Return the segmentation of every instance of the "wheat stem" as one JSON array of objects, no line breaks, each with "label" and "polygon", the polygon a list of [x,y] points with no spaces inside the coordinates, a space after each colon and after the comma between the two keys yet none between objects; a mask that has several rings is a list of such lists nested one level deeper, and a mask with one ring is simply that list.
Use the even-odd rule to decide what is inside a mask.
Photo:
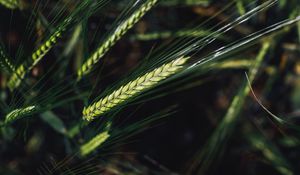
[{"label": "wheat stem", "polygon": [[[240,88],[237,95],[233,99],[224,117],[206,144],[202,149],[197,155],[194,163],[190,168],[199,171],[198,174],[205,174],[211,166],[216,159],[220,152],[222,152],[226,143],[230,137],[237,123],[240,113],[245,102],[246,98],[250,91],[250,87],[248,85],[246,80]],[[255,60],[253,67],[249,71],[249,81],[252,83],[257,75],[263,61],[271,46],[271,41],[265,41],[262,45],[261,49]]]},{"label": "wheat stem", "polygon": [[269,163],[273,164],[274,168],[280,173],[283,175],[294,175],[294,174],[289,162],[286,160],[284,156],[276,146],[273,142],[271,142],[263,136],[260,134],[250,134],[247,138],[251,145],[258,150],[262,151],[261,152],[264,156],[269,162]]},{"label": "wheat stem", "polygon": [[157,84],[161,81],[182,70],[183,66],[190,57],[181,57],[176,59],[157,68],[139,77],[114,91],[109,95],[108,95],[96,102],[83,109],[83,118],[88,121],[92,120],[96,117],[102,115],[110,110],[114,107],[119,105],[123,102],[152,87]]},{"label": "wheat stem", "polygon": [[138,40],[145,41],[159,39],[163,39],[171,37],[204,37],[209,35],[213,32],[206,30],[200,30],[190,29],[186,29],[184,30],[180,30],[175,32],[171,31],[167,31],[155,32],[149,33],[137,34],[131,37],[132,40]]},{"label": "wheat stem", "polygon": [[151,8],[156,4],[158,0],[148,0],[143,4],[135,11],[133,13],[129,18],[124,21],[114,29],[114,30],[104,41],[96,50],[82,65],[77,72],[77,80],[79,80],[84,76],[91,72],[95,65],[109,50],[117,41],[121,39],[123,35],[125,35],[127,31],[131,29]]},{"label": "wheat stem", "polygon": [[162,1],[161,5],[166,6],[172,6],[181,5],[192,6],[201,5],[206,6],[211,2],[208,0],[165,0],[163,1]]}]

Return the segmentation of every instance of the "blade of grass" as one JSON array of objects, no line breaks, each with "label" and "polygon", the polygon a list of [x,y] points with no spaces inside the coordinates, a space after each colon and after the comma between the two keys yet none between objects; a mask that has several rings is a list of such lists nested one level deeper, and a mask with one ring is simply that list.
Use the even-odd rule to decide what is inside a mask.
[{"label": "blade of grass", "polygon": [[56,115],[51,111],[49,111],[42,113],[41,116],[42,119],[57,132],[63,134],[64,136],[67,132],[66,128],[62,120]]},{"label": "blade of grass", "polygon": [[[238,92],[238,94],[234,97],[230,106],[228,109],[226,114],[205,145],[196,156],[192,166],[191,165],[190,173],[197,172],[197,174],[206,174],[208,170],[220,155],[219,153],[223,152],[225,148],[226,143],[230,137],[235,127],[238,120],[239,115],[245,102],[246,98],[250,91],[247,81],[244,81]],[[250,71],[249,75],[249,79],[251,83],[254,81],[255,76],[256,76],[265,56],[270,48],[270,41],[265,41],[257,57],[256,58],[255,63]]]},{"label": "blade of grass", "polygon": [[[196,31],[192,29],[189,30],[187,29],[183,30],[180,30],[175,32],[169,31],[154,32],[150,33],[140,34],[133,35],[133,36],[129,38],[132,40],[137,40],[146,41],[150,40],[163,39],[171,37],[204,37],[212,33],[211,31],[207,30],[196,30]],[[223,39],[222,35],[218,37],[221,39]]]},{"label": "blade of grass", "polygon": [[192,6],[197,5],[201,5],[205,6],[209,5],[210,1],[208,0],[166,0],[162,1],[161,5],[166,6],[182,5]]},{"label": "blade of grass", "polygon": [[248,133],[246,139],[247,137],[247,139],[253,147],[261,151],[263,155],[274,167],[277,171],[283,175],[292,175],[294,174],[289,163],[278,149],[273,143],[269,141],[261,135],[259,134],[250,134]]}]

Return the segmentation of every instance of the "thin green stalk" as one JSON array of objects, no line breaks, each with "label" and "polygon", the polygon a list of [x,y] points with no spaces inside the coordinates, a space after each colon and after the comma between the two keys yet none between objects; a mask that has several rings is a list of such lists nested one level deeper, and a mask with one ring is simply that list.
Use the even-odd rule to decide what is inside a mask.
[{"label": "thin green stalk", "polygon": [[212,64],[208,65],[209,68],[214,69],[241,69],[245,68],[247,69],[252,67],[250,66],[252,66],[254,62],[253,60],[245,59],[235,59],[233,60],[227,60],[219,62],[213,62]]},{"label": "thin green stalk", "polygon": [[186,5],[190,6],[199,5],[207,6],[210,2],[209,0],[165,0],[163,1],[162,1],[161,5],[167,6],[182,5]]},{"label": "thin green stalk", "polygon": [[298,29],[298,38],[300,44],[300,23],[299,21],[297,25]]},{"label": "thin green stalk", "polygon": [[141,34],[137,34],[131,37],[131,39],[136,40],[140,40],[145,41],[159,39],[164,39],[170,37],[203,37],[207,36],[213,32],[206,30],[201,30],[189,29],[187,30],[182,30],[174,32],[170,31],[166,31],[156,32]]},{"label": "thin green stalk", "polygon": [[131,81],[125,85],[120,87],[119,89],[115,90],[110,94],[88,106],[83,109],[83,119],[90,121],[99,116],[109,111],[113,108],[119,105],[146,90],[154,86],[163,80],[178,72],[182,70],[183,66],[187,61],[191,57],[181,57],[176,59],[157,68]]},{"label": "thin green stalk", "polygon": [[107,37],[100,46],[96,50],[82,65],[77,72],[77,80],[79,80],[84,76],[91,72],[94,67],[99,61],[109,50],[117,41],[121,39],[123,35],[125,35],[127,31],[131,29],[151,8],[159,1],[157,0],[145,0],[147,1],[143,4],[135,11],[133,13],[131,16],[120,24],[116,26],[116,27],[111,34],[107,36]]},{"label": "thin green stalk", "polygon": [[[204,147],[195,159],[196,159],[193,164],[190,171],[192,172],[196,171],[199,174],[205,174],[211,165],[224,149],[224,147],[222,148],[226,143],[233,131],[238,120],[239,115],[245,102],[246,98],[250,91],[250,88],[246,80],[243,84],[239,90],[238,94],[234,97],[230,106],[228,109],[226,114]],[[249,81],[252,83],[263,61],[263,59],[267,53],[270,47],[270,41],[265,41],[256,59],[252,69],[250,69],[249,74]]]},{"label": "thin green stalk", "polygon": [[265,158],[274,166],[277,171],[283,175],[292,175],[294,174],[288,162],[284,157],[282,154],[275,145],[270,142],[265,138],[261,135],[257,134],[247,134],[247,138],[251,145],[255,148],[261,151]]},{"label": "thin green stalk", "polygon": [[[298,39],[298,40],[300,44],[300,22],[297,23]],[[300,15],[300,6],[297,7],[298,11],[298,15]]]}]

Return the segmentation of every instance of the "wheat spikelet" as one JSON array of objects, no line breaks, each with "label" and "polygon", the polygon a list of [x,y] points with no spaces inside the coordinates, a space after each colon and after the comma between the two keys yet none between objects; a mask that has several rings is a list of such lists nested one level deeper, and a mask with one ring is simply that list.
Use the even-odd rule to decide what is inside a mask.
[{"label": "wheat spikelet", "polygon": [[18,8],[19,2],[18,0],[0,0],[0,3],[4,6],[10,9],[14,9]]},{"label": "wheat spikelet", "polygon": [[9,58],[8,57],[5,53],[2,47],[0,45],[0,67],[4,69],[10,73],[14,71],[15,69],[15,68],[12,63],[11,63]]},{"label": "wheat spikelet", "polygon": [[28,115],[36,110],[37,107],[35,106],[28,106],[28,107],[16,109],[12,111],[8,114],[6,115],[4,123],[7,124],[11,123],[27,115]]},{"label": "wheat spikelet", "polygon": [[181,70],[183,66],[190,57],[181,57],[176,59],[157,68],[143,75],[114,91],[110,94],[89,106],[83,109],[83,118],[88,121],[92,120],[96,117],[101,115],[118,105],[143,91],[148,89],[152,87],[161,81],[176,73]]},{"label": "wheat spikelet", "polygon": [[109,50],[121,37],[139,21],[152,7],[156,4],[158,0],[148,0],[140,7],[127,19],[119,25],[118,26],[111,35],[108,36],[101,45],[83,64],[79,69],[77,72],[77,80],[80,80],[84,75],[88,74],[92,70],[94,66]]},{"label": "wheat spikelet", "polygon": [[107,131],[103,131],[105,132],[102,132],[96,136],[88,142],[80,147],[80,154],[81,156],[85,156],[87,155],[98,147],[106,141],[110,136],[109,132]]},{"label": "wheat spikelet", "polygon": [[36,51],[32,54],[30,59],[26,64],[26,62],[21,64],[13,73],[9,80],[8,85],[9,89],[12,90],[19,86],[21,82],[24,78],[27,72],[31,71],[34,66],[42,59],[57,42],[58,39],[61,38],[62,34],[66,29],[66,26],[70,23],[72,18],[68,18],[64,21],[64,25],[63,25],[57,29],[57,31],[52,34]]}]

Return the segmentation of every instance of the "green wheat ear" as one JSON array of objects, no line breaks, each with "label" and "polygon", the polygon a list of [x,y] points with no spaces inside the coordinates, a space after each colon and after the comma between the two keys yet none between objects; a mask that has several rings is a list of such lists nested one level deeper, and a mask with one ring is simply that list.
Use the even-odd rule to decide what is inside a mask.
[{"label": "green wheat ear", "polygon": [[103,131],[105,132],[102,132],[96,136],[91,140],[85,144],[80,148],[80,154],[81,156],[85,156],[89,154],[90,152],[94,150],[102,144],[108,139],[110,135],[109,135],[108,131]]},{"label": "green wheat ear", "polygon": [[157,68],[143,75],[114,91],[109,95],[108,95],[96,102],[83,109],[83,119],[90,121],[96,117],[102,115],[110,110],[114,107],[119,105],[123,102],[127,100],[152,87],[157,84],[161,81],[182,70],[183,66],[187,61],[191,57],[181,57],[176,59]]},{"label": "green wheat ear", "polygon": [[4,50],[1,46],[0,44],[0,70],[2,70],[2,69],[10,73],[14,72],[15,68],[13,64],[10,61],[10,59],[6,54]]},{"label": "green wheat ear", "polygon": [[117,26],[117,27],[104,41],[98,48],[83,64],[79,69],[77,72],[77,80],[79,80],[85,75],[91,72],[96,63],[102,58],[117,41],[121,39],[121,37],[137,23],[152,7],[156,4],[158,0],[148,0],[143,4],[127,19]]},{"label": "green wheat ear", "polygon": [[27,73],[31,71],[34,66],[38,64],[38,63],[49,51],[57,42],[57,41],[60,37],[61,39],[62,33],[67,29],[64,27],[71,23],[71,19],[73,18],[68,18],[64,21],[64,25],[63,25],[57,29],[57,31],[52,34],[36,51],[32,54],[30,60],[27,62],[21,64],[13,73],[9,80],[8,85],[8,86],[11,91],[18,87],[20,85],[26,74]]},{"label": "green wheat ear", "polygon": [[12,123],[17,120],[25,116],[30,114],[35,111],[37,107],[35,106],[28,106],[28,107],[16,109],[7,114],[5,118],[4,124],[8,124]]},{"label": "green wheat ear", "polygon": [[108,122],[105,127],[105,130],[94,137],[86,143],[80,147],[80,154],[81,156],[85,156],[89,154],[94,150],[103,144],[110,136],[109,131],[111,127],[112,122]]},{"label": "green wheat ear", "polygon": [[15,9],[18,8],[19,4],[19,0],[0,0],[0,4],[1,4],[7,8],[11,9]]}]

